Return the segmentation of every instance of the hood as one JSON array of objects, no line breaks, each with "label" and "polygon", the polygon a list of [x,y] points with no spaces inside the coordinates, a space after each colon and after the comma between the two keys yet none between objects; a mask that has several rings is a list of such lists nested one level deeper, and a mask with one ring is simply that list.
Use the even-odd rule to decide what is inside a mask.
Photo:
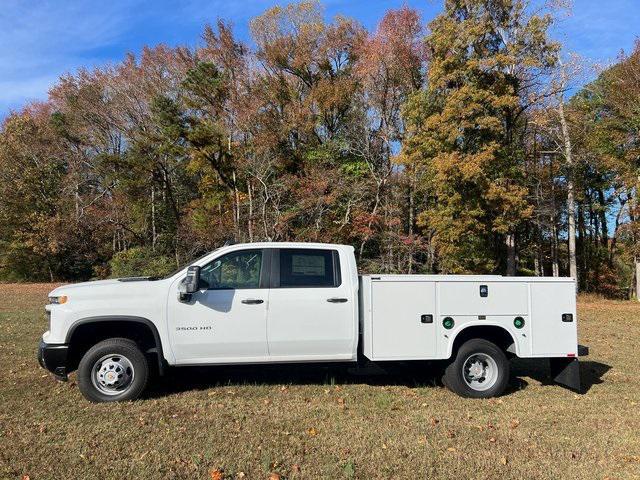
[{"label": "hood", "polygon": [[86,292],[102,290],[107,287],[114,289],[125,289],[131,286],[130,282],[141,283],[158,283],[162,280],[151,280],[151,277],[125,277],[127,278],[112,279],[92,281],[61,285],[49,293],[49,296],[57,296],[74,292],[82,293]]}]

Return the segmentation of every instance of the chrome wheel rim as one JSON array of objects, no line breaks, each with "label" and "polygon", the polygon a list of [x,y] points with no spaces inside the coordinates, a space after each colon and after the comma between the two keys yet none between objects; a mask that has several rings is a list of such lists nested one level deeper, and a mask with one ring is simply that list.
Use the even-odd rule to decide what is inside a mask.
[{"label": "chrome wheel rim", "polygon": [[498,369],[496,361],[489,355],[482,353],[476,353],[469,356],[463,364],[462,371],[462,375],[465,382],[470,388],[476,391],[485,391],[494,386],[498,378]]},{"label": "chrome wheel rim", "polygon": [[127,391],[133,383],[135,372],[132,362],[127,357],[117,354],[110,354],[102,357],[95,363],[92,369],[91,379],[95,388],[106,395],[118,395]]}]

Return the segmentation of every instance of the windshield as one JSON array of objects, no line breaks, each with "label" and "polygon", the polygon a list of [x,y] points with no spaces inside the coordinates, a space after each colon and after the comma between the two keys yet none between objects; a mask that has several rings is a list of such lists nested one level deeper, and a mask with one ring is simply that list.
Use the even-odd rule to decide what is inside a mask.
[{"label": "windshield", "polygon": [[185,262],[179,267],[167,275],[163,277],[150,277],[149,280],[161,280],[168,279],[175,275],[186,267],[219,250],[220,248],[207,252],[195,259]]}]

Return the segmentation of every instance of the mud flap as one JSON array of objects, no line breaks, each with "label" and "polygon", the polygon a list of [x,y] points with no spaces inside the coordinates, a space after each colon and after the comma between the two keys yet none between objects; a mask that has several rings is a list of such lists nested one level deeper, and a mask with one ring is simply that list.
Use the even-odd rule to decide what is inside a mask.
[{"label": "mud flap", "polygon": [[550,358],[550,369],[551,377],[555,383],[559,384],[579,393],[582,393],[580,374],[580,366],[578,358]]}]

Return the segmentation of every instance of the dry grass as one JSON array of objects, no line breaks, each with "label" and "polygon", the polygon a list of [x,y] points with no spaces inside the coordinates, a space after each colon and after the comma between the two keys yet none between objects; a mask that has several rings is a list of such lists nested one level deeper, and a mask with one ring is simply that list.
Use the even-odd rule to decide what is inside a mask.
[{"label": "dry grass", "polygon": [[419,373],[356,378],[334,369],[312,368],[176,370],[143,400],[128,404],[94,405],[83,400],[74,381],[58,383],[38,367],[35,357],[36,343],[45,326],[43,307],[50,285],[0,285],[0,478],[20,478],[27,474],[32,479],[210,478],[211,469],[224,469],[227,478],[267,479],[273,471],[288,479],[345,478],[380,479],[455,478],[605,479],[640,478],[640,388],[637,341],[640,336],[640,306],[636,303],[587,299],[579,305],[581,343],[591,346],[591,356],[583,364],[582,373],[589,391],[580,396],[554,385],[545,385],[544,369],[537,362],[517,361],[511,391],[501,399],[482,401],[460,399]]}]

